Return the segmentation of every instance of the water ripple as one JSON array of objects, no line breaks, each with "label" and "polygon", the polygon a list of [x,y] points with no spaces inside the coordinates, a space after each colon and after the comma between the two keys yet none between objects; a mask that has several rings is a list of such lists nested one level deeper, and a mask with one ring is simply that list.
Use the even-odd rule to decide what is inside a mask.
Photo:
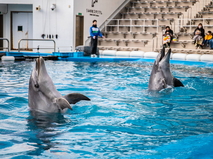
[{"label": "water ripple", "polygon": [[[47,115],[39,114],[32,114],[28,108],[28,85],[30,74],[36,62],[30,62],[0,63],[0,155],[4,158],[95,158],[163,158],[170,158],[175,157],[168,151],[171,151],[181,158],[195,158],[194,154],[203,155],[198,148],[205,150],[205,154],[209,154],[210,148],[205,148],[210,144],[196,141],[202,141],[213,140],[212,134],[213,130],[213,90],[213,69],[206,67],[179,65],[171,65],[172,73],[183,82],[186,87],[172,89],[153,94],[147,91],[149,76],[153,63],[143,62],[97,63],[86,63],[54,61],[46,61],[47,70],[53,81],[60,93],[64,95],[73,92],[78,92],[86,95],[92,99],[91,102],[85,101],[80,102],[73,106],[73,110],[69,111],[65,114],[51,114]],[[189,147],[180,148],[183,143]],[[187,150],[188,154],[182,152]],[[193,150],[193,146],[197,148]]]}]

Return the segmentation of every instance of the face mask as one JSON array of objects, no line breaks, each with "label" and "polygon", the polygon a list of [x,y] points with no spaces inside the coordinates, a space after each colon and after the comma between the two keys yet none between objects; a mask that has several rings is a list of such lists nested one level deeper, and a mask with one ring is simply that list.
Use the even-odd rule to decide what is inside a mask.
[{"label": "face mask", "polygon": [[97,25],[93,25],[93,27],[97,28]]}]

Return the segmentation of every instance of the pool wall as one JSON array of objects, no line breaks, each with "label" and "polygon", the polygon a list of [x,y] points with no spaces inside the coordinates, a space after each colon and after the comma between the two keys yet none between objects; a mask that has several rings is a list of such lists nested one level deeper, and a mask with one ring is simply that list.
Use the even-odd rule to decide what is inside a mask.
[{"label": "pool wall", "polygon": [[[100,55],[108,56],[125,57],[132,57],[149,58],[153,58],[155,59],[158,54],[158,52],[152,52],[134,51],[125,51],[107,50],[100,50]],[[213,62],[213,55],[209,54],[192,54],[176,53],[172,53],[171,58],[171,59],[185,61],[183,60],[190,61],[198,61],[209,62]]]},{"label": "pool wall", "polygon": [[[126,51],[106,50],[100,50],[100,54],[99,58],[95,57],[95,58],[89,56],[85,57],[83,52],[54,52],[50,53],[30,52],[0,52],[2,55],[4,54],[5,56],[2,56],[1,59],[2,61],[13,60],[23,60],[36,58],[40,56],[41,56],[47,59],[54,60],[60,60],[81,61],[87,62],[96,61],[131,61],[143,59],[154,59],[158,56],[158,52],[153,52],[133,51]],[[172,60],[183,61],[204,62],[213,62],[213,55],[209,54],[191,54],[177,53],[173,53],[171,54],[171,58]]]}]

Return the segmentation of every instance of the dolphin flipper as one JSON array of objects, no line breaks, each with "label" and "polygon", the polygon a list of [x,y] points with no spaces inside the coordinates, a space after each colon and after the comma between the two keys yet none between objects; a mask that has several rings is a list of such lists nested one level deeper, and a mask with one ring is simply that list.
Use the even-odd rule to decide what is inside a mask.
[{"label": "dolphin flipper", "polygon": [[181,81],[174,77],[173,79],[174,87],[184,87],[184,86]]},{"label": "dolphin flipper", "polygon": [[65,98],[61,97],[60,98],[56,98],[56,102],[57,106],[59,106],[62,110],[66,108],[71,109],[72,111],[72,109],[69,103]]},{"label": "dolphin flipper", "polygon": [[86,100],[90,101],[90,99],[82,94],[78,93],[71,93],[64,96],[64,97],[70,104],[74,104],[82,100]]}]

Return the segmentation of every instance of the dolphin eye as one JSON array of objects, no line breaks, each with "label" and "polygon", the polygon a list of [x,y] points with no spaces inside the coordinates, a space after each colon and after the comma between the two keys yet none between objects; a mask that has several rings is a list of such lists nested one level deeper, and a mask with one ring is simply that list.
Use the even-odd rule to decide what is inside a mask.
[{"label": "dolphin eye", "polygon": [[33,85],[36,87],[34,88],[39,88],[39,85],[37,84]]}]

